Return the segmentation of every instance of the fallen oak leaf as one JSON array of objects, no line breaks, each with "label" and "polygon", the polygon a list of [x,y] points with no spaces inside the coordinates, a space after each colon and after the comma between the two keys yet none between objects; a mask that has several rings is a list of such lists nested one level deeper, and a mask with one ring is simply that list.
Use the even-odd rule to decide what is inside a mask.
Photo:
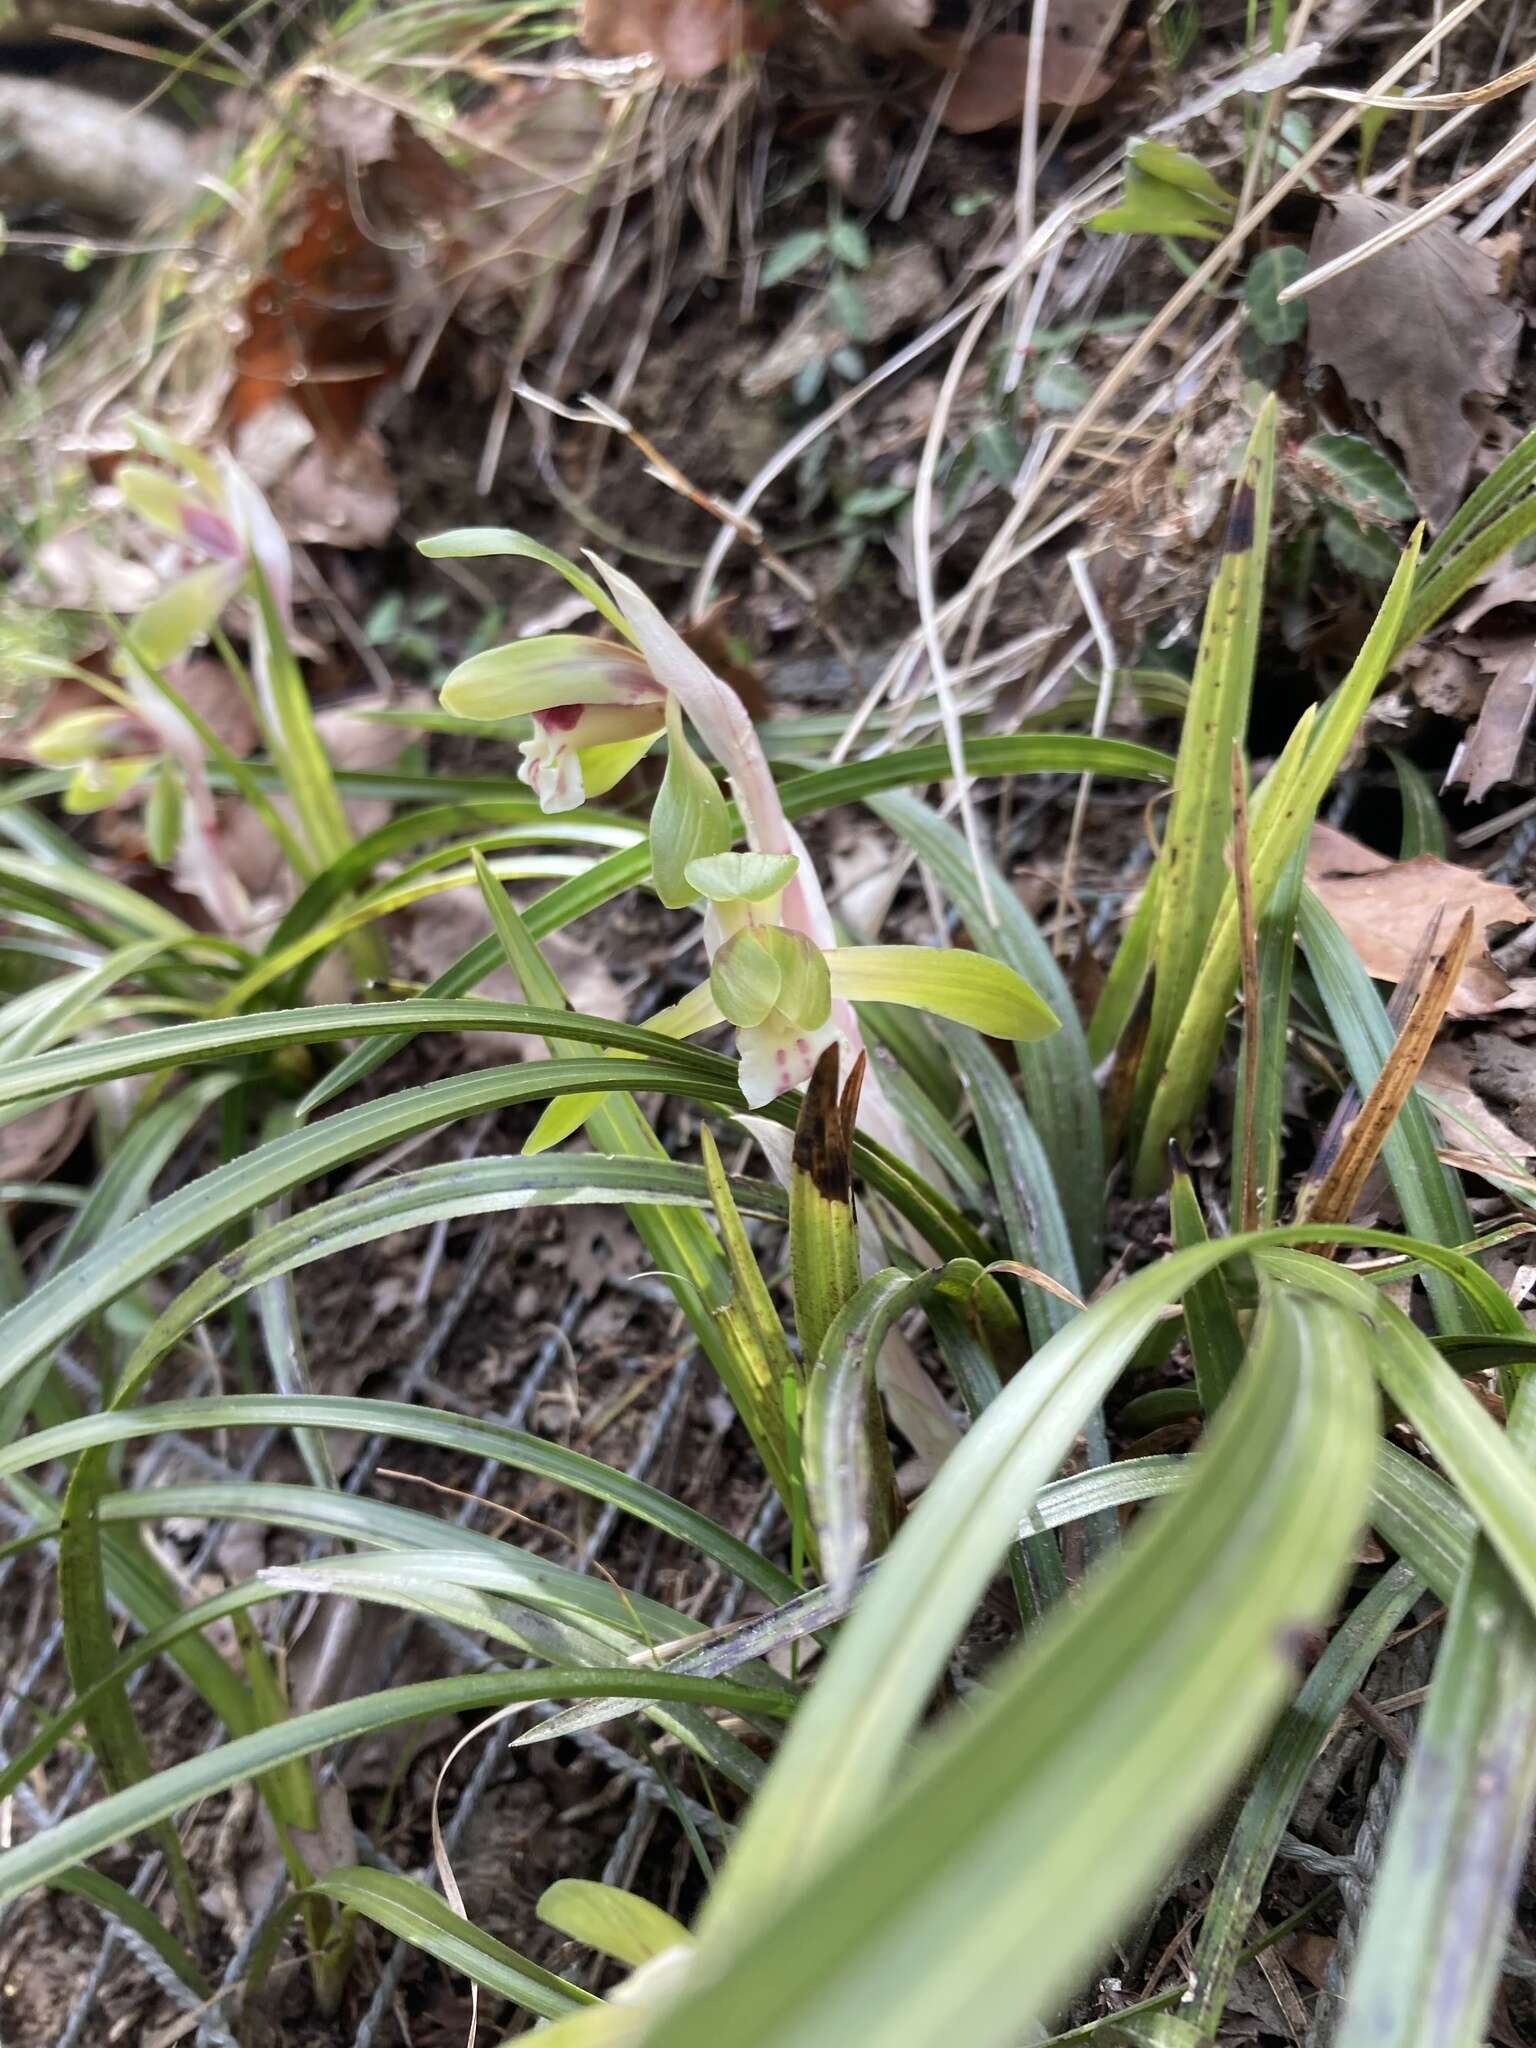
[{"label": "fallen oak leaf", "polygon": [[1420,1070],[1419,1086],[1426,1092],[1440,1124],[1446,1146],[1465,1156],[1483,1156],[1490,1166],[1507,1168],[1511,1161],[1520,1162],[1536,1155],[1536,1147],[1494,1115],[1472,1083],[1468,1056],[1460,1047],[1449,1044],[1436,1045]]},{"label": "fallen oak leaf", "polygon": [[1307,882],[1336,919],[1371,977],[1396,986],[1408,971],[1423,934],[1426,912],[1443,904],[1446,929],[1452,929],[1464,912],[1472,911],[1473,929],[1470,951],[1448,1002],[1447,1013],[1454,1018],[1488,1015],[1511,997],[1512,984],[1487,955],[1489,927],[1530,923],[1533,913],[1515,890],[1474,870],[1425,854],[1408,861],[1392,861],[1329,827],[1315,828],[1307,855]]},{"label": "fallen oak leaf", "polygon": [[27,1112],[0,1128],[0,1181],[31,1181],[44,1179],[67,1158],[81,1138],[92,1113],[92,1100],[88,1091],[47,1103]]},{"label": "fallen oak leaf", "polygon": [[[998,32],[981,38],[966,52],[959,36],[930,36],[923,47],[931,59],[958,73],[940,115],[941,126],[957,134],[980,133],[1018,120],[1027,102],[1030,35]],[[1124,0],[1057,0],[1048,13],[1041,49],[1039,100],[1041,111],[1050,115],[1095,104],[1118,82],[1119,71],[1106,68],[1105,57],[1125,10]]]},{"label": "fallen oak leaf", "polygon": [[1447,787],[1456,780],[1466,784],[1468,802],[1480,803],[1495,784],[1515,780],[1522,747],[1536,707],[1536,652],[1524,643],[1501,663],[1492,677],[1474,726],[1458,747],[1444,780]]},{"label": "fallen oak leaf", "polygon": [[736,53],[764,51],[780,39],[785,21],[766,6],[743,5],[740,0],[583,0],[578,32],[583,45],[595,55],[606,57],[650,57],[668,81],[684,84],[697,83]]},{"label": "fallen oak leaf", "polygon": [[[1468,409],[1503,396],[1508,388],[1523,317],[1498,299],[1498,265],[1484,250],[1464,242],[1448,222],[1436,222],[1316,289],[1311,295],[1308,334],[1312,358],[1335,369],[1350,396],[1366,410],[1401,452],[1414,497],[1433,528],[1441,527],[1460,503],[1486,424]],[[1391,203],[1359,194],[1342,194],[1322,211],[1311,242],[1308,267],[1315,269],[1346,254],[1409,212]]]}]

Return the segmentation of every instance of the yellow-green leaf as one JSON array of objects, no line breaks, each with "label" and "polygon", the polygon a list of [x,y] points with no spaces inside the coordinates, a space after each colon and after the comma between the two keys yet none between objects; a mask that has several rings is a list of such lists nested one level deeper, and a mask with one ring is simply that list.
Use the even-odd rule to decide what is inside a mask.
[{"label": "yellow-green leaf", "polygon": [[686,878],[696,892],[716,903],[743,902],[764,902],[779,894],[798,871],[798,857],[791,854],[768,854],[752,852],[723,852],[689,861]]},{"label": "yellow-green leaf", "polygon": [[989,956],[964,950],[906,946],[837,948],[826,953],[833,996],[855,1002],[876,1001],[926,1010],[998,1038],[1026,1041],[1044,1038],[1059,1028],[1059,1020],[1044,1001],[1013,968]]},{"label": "yellow-green leaf", "polygon": [[650,829],[653,886],[667,908],[681,909],[696,901],[698,892],[685,873],[691,862],[727,852],[732,836],[726,800],[713,775],[687,739],[677,698],[669,695],[666,707],[667,763],[662,786],[653,809]]},{"label": "yellow-green leaf", "polygon": [[579,635],[552,634],[484,650],[457,666],[444,681],[440,694],[444,707],[456,716],[489,722],[574,705],[634,705],[654,700],[658,731],[662,725],[661,693],[640,657],[628,648]]},{"label": "yellow-green leaf", "polygon": [[669,1913],[631,1892],[605,1883],[567,1878],[548,1886],[537,1903],[539,1919],[567,1936],[633,1967],[668,1949],[692,1942],[688,1930]]}]

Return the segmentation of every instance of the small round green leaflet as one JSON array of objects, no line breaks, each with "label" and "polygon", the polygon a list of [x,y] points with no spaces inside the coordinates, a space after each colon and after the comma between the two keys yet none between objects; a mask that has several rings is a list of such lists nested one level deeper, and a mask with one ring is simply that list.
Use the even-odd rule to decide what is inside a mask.
[{"label": "small round green leaflet", "polygon": [[761,1026],[777,1011],[795,1029],[815,1030],[826,1022],[831,1010],[832,990],[826,957],[807,936],[778,927],[750,925],[728,940],[717,953],[711,967],[709,987],[722,1015],[740,1029]]},{"label": "small round green leaflet", "polygon": [[796,855],[722,851],[714,855],[690,860],[686,871],[689,884],[709,901],[722,905],[734,902],[763,903],[781,893],[798,870],[799,861]]}]

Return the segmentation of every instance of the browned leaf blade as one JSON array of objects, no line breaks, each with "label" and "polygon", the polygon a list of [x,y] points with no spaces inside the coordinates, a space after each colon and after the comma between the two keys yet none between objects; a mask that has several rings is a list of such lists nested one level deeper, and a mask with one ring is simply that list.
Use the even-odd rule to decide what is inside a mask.
[{"label": "browned leaf blade", "polygon": [[805,1368],[814,1365],[831,1322],[859,1288],[859,1258],[852,1183],[852,1115],[862,1081],[862,1064],[854,1069],[844,1095],[839,1096],[839,1046],[825,1047],[807,1085],[796,1125],[790,1185],[790,1242],[794,1308]]},{"label": "browned leaf blade", "polygon": [[1475,920],[1471,908],[1464,910],[1447,947],[1434,964],[1422,992],[1354,1122],[1350,1125],[1326,1174],[1304,1206],[1307,1221],[1347,1222],[1376,1158],[1428,1056],[1462,972],[1473,935]]}]

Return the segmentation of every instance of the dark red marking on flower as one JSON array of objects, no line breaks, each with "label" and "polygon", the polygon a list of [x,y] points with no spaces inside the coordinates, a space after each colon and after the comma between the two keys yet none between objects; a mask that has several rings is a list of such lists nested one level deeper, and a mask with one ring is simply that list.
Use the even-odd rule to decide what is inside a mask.
[{"label": "dark red marking on flower", "polygon": [[578,704],[551,707],[533,714],[535,722],[548,731],[565,732],[575,728],[586,708]]}]

